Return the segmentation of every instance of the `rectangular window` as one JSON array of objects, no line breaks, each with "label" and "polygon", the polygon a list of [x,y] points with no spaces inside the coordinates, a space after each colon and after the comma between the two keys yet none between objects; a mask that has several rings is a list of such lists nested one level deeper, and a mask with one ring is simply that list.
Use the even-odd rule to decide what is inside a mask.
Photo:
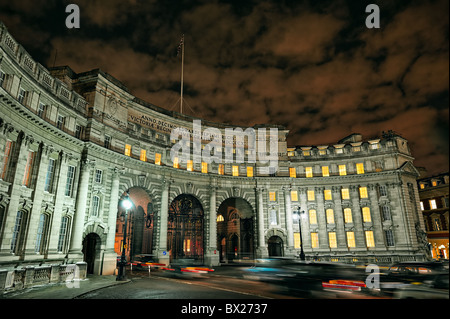
[{"label": "rectangular window", "polygon": [[96,169],[95,172],[95,182],[98,183],[102,183],[102,170],[98,169]]},{"label": "rectangular window", "polygon": [[329,243],[329,247],[332,248],[337,248],[337,243],[336,232],[329,232],[328,235]]},{"label": "rectangular window", "polygon": [[253,177],[253,168],[252,166],[248,166],[247,169],[247,177]]},{"label": "rectangular window", "polygon": [[316,210],[312,209],[310,210],[309,211],[309,221],[311,225],[316,224],[317,224],[317,214]]},{"label": "rectangular window", "polygon": [[202,162],[202,173],[208,173],[208,163],[206,162]]},{"label": "rectangular window", "polygon": [[357,163],[356,166],[357,174],[364,174],[364,164],[362,163]]},{"label": "rectangular window", "polygon": [[3,87],[3,85],[5,82],[6,76],[4,72],[0,71],[0,87]]},{"label": "rectangular window", "polygon": [[310,156],[311,155],[310,150],[303,150],[303,155],[306,156]]},{"label": "rectangular window", "polygon": [[441,231],[441,226],[440,219],[438,218],[434,218],[434,230],[437,231]]},{"label": "rectangular window", "polygon": [[431,209],[437,209],[437,206],[436,201],[437,200],[433,199],[429,201]]},{"label": "rectangular window", "polygon": [[342,188],[341,191],[342,199],[350,199],[349,189],[347,188]]},{"label": "rectangular window", "polygon": [[359,188],[360,198],[368,198],[368,194],[367,187],[361,187]]},{"label": "rectangular window", "polygon": [[328,189],[325,189],[324,192],[324,199],[327,200],[332,200],[332,191]]},{"label": "rectangular window", "polygon": [[276,201],[276,192],[269,192],[269,200],[272,201]]},{"label": "rectangular window", "polygon": [[319,242],[318,233],[316,232],[312,232],[311,235],[311,244],[312,248],[318,248],[319,246]]},{"label": "rectangular window", "polygon": [[193,160],[188,160],[187,165],[187,170],[189,171],[193,171]]},{"label": "rectangular window", "polygon": [[155,153],[155,164],[157,165],[161,165],[161,154],[159,153]]},{"label": "rectangular window", "polygon": [[17,98],[18,101],[23,104],[25,97],[26,92],[25,91],[21,86],[19,89],[19,92]]},{"label": "rectangular window", "polygon": [[390,207],[386,205],[384,205],[380,208],[382,209],[382,213],[383,219],[384,221],[391,220],[391,218]]},{"label": "rectangular window", "polygon": [[64,123],[65,119],[64,116],[60,115],[58,115],[57,121],[57,125],[56,125],[58,129],[63,129],[64,127]]},{"label": "rectangular window", "polygon": [[28,152],[27,162],[25,167],[24,176],[22,181],[22,185],[25,186],[29,187],[30,185],[34,161],[35,153],[31,151]]},{"label": "rectangular window", "polygon": [[314,190],[308,190],[307,193],[307,197],[308,201],[315,201],[315,195]]},{"label": "rectangular window", "polygon": [[175,168],[179,168],[179,161],[178,157],[174,157],[173,160],[173,167]]},{"label": "rectangular window", "polygon": [[3,161],[2,166],[1,176],[0,176],[2,180],[5,180],[7,176],[7,173],[9,165],[8,166],[9,162],[11,153],[12,145],[12,141],[7,140],[5,145],[5,149]]},{"label": "rectangular window", "polygon": [[68,166],[67,178],[66,181],[65,192],[65,196],[72,196],[73,187],[75,174],[75,167],[73,166]]},{"label": "rectangular window", "polygon": [[367,247],[375,247],[375,244],[373,231],[365,231],[365,233],[366,243]]},{"label": "rectangular window", "polygon": [[93,196],[92,201],[92,216],[98,216],[100,203],[100,198],[97,196]]},{"label": "rectangular window", "polygon": [[44,187],[44,191],[51,193],[53,184],[55,167],[55,160],[50,158],[49,160],[49,164],[48,164],[45,182]]},{"label": "rectangular window", "polygon": [[232,175],[235,176],[239,176],[239,166],[235,165],[233,165],[232,168]]},{"label": "rectangular window", "polygon": [[79,139],[83,138],[82,137],[82,135],[83,129],[82,131],[82,126],[81,126],[77,124],[75,130],[75,137]]},{"label": "rectangular window", "polygon": [[43,118],[45,111],[45,105],[41,102],[39,102],[37,113],[37,115],[41,118]]},{"label": "rectangular window", "polygon": [[380,185],[378,189],[379,191],[379,196],[387,196],[387,187],[383,185],[383,186]]},{"label": "rectangular window", "polygon": [[269,217],[270,221],[270,225],[276,225],[278,224],[277,219],[277,210],[273,209],[272,210],[271,208]]},{"label": "rectangular window", "polygon": [[292,191],[290,192],[291,196],[291,201],[297,202],[298,200],[298,192],[296,191]]},{"label": "rectangular window", "polygon": [[220,175],[224,175],[224,164],[219,164],[218,169],[218,174]]},{"label": "rectangular window", "polygon": [[47,219],[48,214],[41,214],[39,219],[35,249],[35,253],[43,253],[44,248],[45,244],[45,240],[47,229],[47,223],[48,217]]},{"label": "rectangular window", "polygon": [[111,144],[111,137],[107,135],[105,135],[104,143],[104,147],[108,149],[110,148]]},{"label": "rectangular window", "polygon": [[289,170],[289,176],[293,178],[296,178],[297,177],[296,172],[296,168],[294,167],[290,167]]},{"label": "rectangular window", "polygon": [[424,204],[422,200],[420,203],[420,207],[423,212],[424,209]]},{"label": "rectangular window", "polygon": [[65,248],[66,239],[67,235],[68,223],[68,218],[67,216],[63,216],[61,220],[61,225],[58,240],[57,251],[62,253]]},{"label": "rectangular window", "polygon": [[127,144],[126,143],[125,148],[124,155],[129,156],[131,156],[131,145]]},{"label": "rectangular window", "polygon": [[395,245],[394,240],[394,238],[392,230],[388,229],[390,230],[385,230],[386,245],[390,247],[394,246]]},{"label": "rectangular window", "polygon": [[344,211],[344,222],[347,223],[351,223],[353,222],[352,217],[352,212],[350,208],[345,208]]},{"label": "rectangular window", "polygon": [[20,242],[20,238],[22,234],[22,230],[24,222],[25,217],[25,213],[22,211],[18,211],[16,217],[14,226],[12,234],[11,245],[11,253],[15,254],[19,251],[18,247]]},{"label": "rectangular window", "polygon": [[327,209],[326,211],[326,215],[327,223],[330,224],[334,224],[335,222],[334,216],[334,212],[333,209]]},{"label": "rectangular window", "polygon": [[322,166],[322,176],[324,177],[328,177],[329,175],[329,167],[327,166]]},{"label": "rectangular window", "polygon": [[368,207],[364,207],[362,208],[363,222],[370,222],[372,221],[371,218],[370,208]]},{"label": "rectangular window", "polygon": [[339,175],[342,176],[348,175],[346,173],[346,166],[345,164],[343,165],[339,165],[338,167],[339,171]]},{"label": "rectangular window", "polygon": [[346,231],[347,243],[348,247],[350,248],[354,248],[356,246],[355,243],[355,239],[354,232],[348,231],[347,233]]},{"label": "rectangular window", "polygon": [[142,149],[141,148],[140,155],[140,160],[145,162],[146,160],[147,162],[146,151],[147,150]]},{"label": "rectangular window", "polygon": [[301,244],[300,233],[296,232],[294,232],[294,247],[295,249],[299,249],[301,248]]},{"label": "rectangular window", "polygon": [[308,178],[313,177],[313,171],[312,167],[306,167],[305,169],[307,179]]}]

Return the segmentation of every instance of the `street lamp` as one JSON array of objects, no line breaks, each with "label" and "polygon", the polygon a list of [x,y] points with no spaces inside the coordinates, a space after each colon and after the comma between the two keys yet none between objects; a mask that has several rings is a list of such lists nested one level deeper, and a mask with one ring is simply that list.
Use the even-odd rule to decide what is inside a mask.
[{"label": "street lamp", "polygon": [[301,211],[299,206],[296,211],[293,212],[293,216],[294,220],[298,220],[299,227],[300,241],[300,260],[305,261],[305,255],[303,249],[303,243],[301,227],[301,221],[303,214],[304,216],[304,211]]},{"label": "street lamp", "polygon": [[127,230],[127,222],[129,210],[133,207],[133,203],[129,198],[129,197],[128,193],[126,193],[121,202],[121,206],[125,209],[124,218],[123,240],[122,245],[122,250],[121,259],[119,263],[119,267],[118,276],[116,277],[116,281],[121,281],[126,280],[125,270],[126,260],[125,252],[126,248]]}]

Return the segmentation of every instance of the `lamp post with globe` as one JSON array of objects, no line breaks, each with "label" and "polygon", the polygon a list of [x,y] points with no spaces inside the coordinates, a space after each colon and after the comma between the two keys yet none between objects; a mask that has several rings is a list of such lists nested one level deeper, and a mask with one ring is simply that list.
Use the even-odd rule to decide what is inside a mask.
[{"label": "lamp post with globe", "polygon": [[122,251],[121,258],[119,264],[119,269],[118,274],[116,278],[116,281],[121,281],[126,280],[125,268],[126,262],[126,254],[125,256],[126,250],[127,228],[127,224],[128,214],[133,205],[133,203],[130,199],[128,193],[126,193],[126,194],[121,201],[121,205],[125,210],[126,211],[122,213],[121,217],[124,217],[124,227],[123,234]]}]

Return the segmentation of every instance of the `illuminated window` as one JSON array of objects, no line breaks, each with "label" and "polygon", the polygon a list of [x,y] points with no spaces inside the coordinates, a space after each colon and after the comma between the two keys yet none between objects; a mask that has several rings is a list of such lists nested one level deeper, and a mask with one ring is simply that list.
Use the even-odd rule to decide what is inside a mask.
[{"label": "illuminated window", "polygon": [[368,207],[363,207],[362,210],[363,218],[363,222],[371,222],[371,217],[370,208]]},{"label": "illuminated window", "polygon": [[208,173],[208,163],[204,162],[202,162],[202,173]]},{"label": "illuminated window", "polygon": [[311,244],[312,248],[318,248],[319,246],[319,242],[318,233],[314,232],[312,233],[311,234]]},{"label": "illuminated window", "polygon": [[178,157],[174,157],[173,162],[173,167],[175,168],[179,168],[179,161]]},{"label": "illuminated window", "polygon": [[349,190],[348,188],[345,188],[341,189],[342,200],[343,199],[350,199]]},{"label": "illuminated window", "polygon": [[219,214],[217,217],[217,220],[215,221],[219,222],[223,222],[224,220],[224,219],[223,215]]},{"label": "illuminated window", "polygon": [[364,164],[362,163],[358,163],[356,164],[357,174],[364,174]]},{"label": "illuminated window", "polygon": [[432,186],[437,186],[437,181],[432,181]]},{"label": "illuminated window", "polygon": [[420,186],[421,189],[424,189],[425,188],[425,184],[421,183]]},{"label": "illuminated window", "polygon": [[239,166],[235,165],[233,165],[232,168],[232,175],[235,176],[239,176]]},{"label": "illuminated window", "polygon": [[333,209],[327,209],[326,211],[326,215],[327,223],[330,224],[334,224],[335,222],[334,217],[334,213]]},{"label": "illuminated window", "polygon": [[340,176],[344,176],[347,175],[346,172],[346,166],[345,164],[343,165],[339,165],[339,174]]},{"label": "illuminated window", "polygon": [[269,200],[272,201],[276,201],[276,192],[269,192]]},{"label": "illuminated window", "polygon": [[325,200],[332,200],[332,191],[328,189],[325,189],[324,192],[324,196]]},{"label": "illuminated window", "polygon": [[296,176],[296,168],[292,167],[289,168],[289,173],[290,177],[291,177],[295,178]]},{"label": "illuminated window", "polygon": [[309,220],[310,224],[317,224],[317,214],[316,210],[312,209],[310,210],[309,211]]},{"label": "illuminated window", "polygon": [[141,149],[140,155],[140,159],[141,161],[145,161],[147,160],[146,155],[146,150]]},{"label": "illuminated window", "polygon": [[35,153],[31,151],[29,151],[28,154],[27,161],[26,165],[23,179],[22,184],[24,186],[30,186],[30,183],[32,174],[32,170],[34,162]]},{"label": "illuminated window", "polygon": [[307,197],[308,201],[315,201],[315,195],[314,190],[308,190],[307,193]]},{"label": "illuminated window", "polygon": [[326,155],[327,153],[326,149],[319,149],[319,155]]},{"label": "illuminated window", "polygon": [[193,171],[193,162],[192,160],[188,160],[187,165],[187,170],[189,171]]},{"label": "illuminated window", "polygon": [[298,192],[296,191],[291,191],[291,201],[298,201]]},{"label": "illuminated window", "polygon": [[159,153],[155,153],[155,164],[160,165],[161,165],[161,154]]},{"label": "illuminated window", "polygon": [[5,180],[8,169],[11,152],[12,145],[12,141],[7,140],[9,141],[6,142],[4,156],[3,158],[2,169],[0,177],[1,179]]},{"label": "illuminated window", "polygon": [[310,150],[303,150],[303,155],[306,156],[310,156],[311,155]]},{"label": "illuminated window", "polygon": [[300,233],[296,232],[294,234],[294,247],[295,249],[299,249],[301,248],[301,244]]},{"label": "illuminated window", "polygon": [[324,177],[328,177],[329,175],[329,167],[327,166],[322,166],[322,176]]},{"label": "illuminated window", "polygon": [[305,168],[306,176],[306,177],[311,178],[309,177],[313,177],[313,172],[312,167],[307,167]]},{"label": "illuminated window", "polygon": [[348,231],[347,233],[346,231],[347,240],[347,244],[349,248],[354,248],[356,246],[355,243],[355,239],[354,232],[350,231]]},{"label": "illuminated window", "polygon": [[422,212],[424,209],[424,204],[421,200],[420,205]]},{"label": "illuminated window", "polygon": [[367,247],[375,247],[375,245],[373,231],[365,231],[365,233],[366,243]]},{"label": "illuminated window", "polygon": [[337,243],[336,232],[329,232],[328,235],[329,243],[329,247],[332,248],[337,248]]},{"label": "illuminated window", "polygon": [[355,146],[352,148],[353,152],[360,152],[361,150],[360,146]]},{"label": "illuminated window", "polygon": [[252,166],[248,166],[247,169],[247,177],[253,177],[253,168]]},{"label": "illuminated window", "polygon": [[359,190],[360,194],[360,198],[368,198],[368,196],[367,187],[360,187]]},{"label": "illuminated window", "polygon": [[347,223],[351,223],[353,222],[352,217],[352,212],[350,208],[345,208],[344,211],[344,222]]},{"label": "illuminated window", "polygon": [[224,175],[224,164],[219,164],[218,169],[218,174],[223,175]]},{"label": "illuminated window", "polygon": [[125,150],[124,155],[129,156],[131,156],[131,145],[127,144],[125,146]]},{"label": "illuminated window", "polygon": [[433,199],[429,201],[431,209],[437,209],[437,206],[436,201],[437,200]]}]

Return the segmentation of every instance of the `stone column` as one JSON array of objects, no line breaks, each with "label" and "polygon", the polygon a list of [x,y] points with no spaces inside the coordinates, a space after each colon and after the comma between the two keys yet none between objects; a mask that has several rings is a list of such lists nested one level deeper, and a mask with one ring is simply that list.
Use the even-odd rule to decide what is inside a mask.
[{"label": "stone column", "polygon": [[159,230],[159,245],[157,253],[158,258],[159,262],[168,265],[170,261],[169,253],[167,250],[167,237],[168,215],[168,205],[169,207],[168,199],[170,183],[171,181],[167,179],[162,181],[162,192],[160,209]]},{"label": "stone column", "polygon": [[83,239],[84,225],[86,209],[86,203],[88,194],[90,174],[93,162],[88,159],[84,159],[86,160],[82,160],[81,167],[81,175],[76,202],[76,207],[75,211],[73,224],[72,229],[72,235],[70,245],[69,254],[69,258],[76,258],[82,255],[82,243]]},{"label": "stone column", "polygon": [[290,194],[291,188],[289,187],[284,187],[283,190],[284,190],[285,204],[285,218],[286,222],[287,238],[287,254],[289,255],[294,252],[294,246],[293,225],[293,219],[292,214],[291,199]]},{"label": "stone column", "polygon": [[102,275],[113,275],[116,267],[117,258],[117,254],[114,249],[115,244],[116,228],[117,216],[118,210],[119,194],[119,190],[120,176],[121,172],[118,168],[113,168],[111,173],[112,183],[110,197],[108,216],[108,232],[106,242],[105,252],[103,264]]},{"label": "stone column", "polygon": [[256,187],[257,197],[257,218],[258,242],[258,246],[257,251],[258,257],[263,258],[268,256],[268,252],[267,247],[265,240],[264,206],[263,200],[263,196],[264,188],[260,187]]},{"label": "stone column", "polygon": [[217,247],[217,224],[216,201],[216,196],[217,186],[213,185],[210,185],[209,221],[208,241],[209,245],[206,251],[205,264],[211,266],[215,266],[219,265],[220,261],[219,255]]}]

